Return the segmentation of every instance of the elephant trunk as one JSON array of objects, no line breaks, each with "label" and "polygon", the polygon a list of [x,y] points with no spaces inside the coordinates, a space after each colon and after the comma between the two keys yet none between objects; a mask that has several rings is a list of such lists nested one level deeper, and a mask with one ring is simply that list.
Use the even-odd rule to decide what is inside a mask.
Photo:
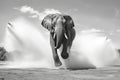
[{"label": "elephant trunk", "polygon": [[61,21],[60,21],[56,24],[53,38],[55,42],[55,48],[57,48],[57,49],[61,46],[63,37],[65,33],[65,29]]}]

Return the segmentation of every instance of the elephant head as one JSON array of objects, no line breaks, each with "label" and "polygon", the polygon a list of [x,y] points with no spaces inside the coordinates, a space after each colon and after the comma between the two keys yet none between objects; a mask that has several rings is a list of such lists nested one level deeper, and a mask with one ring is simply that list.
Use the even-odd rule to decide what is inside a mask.
[{"label": "elephant head", "polygon": [[43,20],[42,23],[41,23],[43,27],[44,27],[48,30],[50,31],[50,41],[53,54],[54,62],[55,60],[55,65],[58,66],[62,64],[59,59],[57,52],[57,48],[58,50],[61,46],[62,44],[63,46],[62,50],[61,55],[63,59],[67,59],[69,55],[68,53],[70,52],[70,49],[72,45],[72,43],[74,39],[75,35],[75,31],[73,27],[74,27],[74,23],[72,19],[69,15],[59,14],[51,14],[47,15]]},{"label": "elephant head", "polygon": [[57,14],[50,14],[46,16],[43,20],[41,24],[48,30],[50,31],[51,35],[55,42],[55,47],[58,48],[60,47],[62,41],[61,41],[63,37],[63,36],[65,33],[65,27],[63,25],[65,21],[65,20],[61,15]]}]

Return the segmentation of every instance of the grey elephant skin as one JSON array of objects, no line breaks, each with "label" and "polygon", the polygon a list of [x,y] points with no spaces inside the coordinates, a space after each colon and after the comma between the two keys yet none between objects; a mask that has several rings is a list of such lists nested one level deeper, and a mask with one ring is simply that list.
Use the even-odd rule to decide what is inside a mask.
[{"label": "grey elephant skin", "polygon": [[50,32],[50,44],[52,49],[53,57],[55,64],[55,66],[61,66],[62,64],[57,53],[57,48],[58,50],[61,46],[62,44],[63,46],[63,47],[61,51],[61,56],[63,59],[67,59],[69,56],[70,51],[73,41],[75,37],[75,33],[76,35],[74,27],[74,23],[72,19],[69,15],[61,14],[50,14],[46,16],[45,16],[43,20],[42,21],[41,25],[45,28]]}]

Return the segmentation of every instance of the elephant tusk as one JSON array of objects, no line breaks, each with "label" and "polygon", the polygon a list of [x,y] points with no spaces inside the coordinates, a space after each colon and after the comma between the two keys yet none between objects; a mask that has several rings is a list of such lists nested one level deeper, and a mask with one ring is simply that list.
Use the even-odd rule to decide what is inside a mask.
[{"label": "elephant tusk", "polygon": [[67,35],[65,34],[67,33],[64,34],[66,39],[68,39]]},{"label": "elephant tusk", "polygon": [[56,36],[54,32],[53,37],[53,39],[55,39],[55,35]]}]

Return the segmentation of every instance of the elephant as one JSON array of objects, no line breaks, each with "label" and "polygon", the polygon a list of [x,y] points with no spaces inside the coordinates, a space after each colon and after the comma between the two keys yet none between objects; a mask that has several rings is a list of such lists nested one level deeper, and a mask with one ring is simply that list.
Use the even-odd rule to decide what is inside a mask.
[{"label": "elephant", "polygon": [[74,27],[74,23],[72,19],[69,15],[64,14],[60,14],[56,13],[57,14],[49,14],[46,16],[44,18],[41,23],[42,26],[47,29],[50,33],[50,44],[52,49],[53,57],[55,65],[56,66],[61,66],[62,64],[58,55],[57,50],[58,49],[62,46],[63,46],[61,52],[61,56],[63,59],[67,59],[69,56],[70,50],[74,39],[76,34],[75,31]]}]

